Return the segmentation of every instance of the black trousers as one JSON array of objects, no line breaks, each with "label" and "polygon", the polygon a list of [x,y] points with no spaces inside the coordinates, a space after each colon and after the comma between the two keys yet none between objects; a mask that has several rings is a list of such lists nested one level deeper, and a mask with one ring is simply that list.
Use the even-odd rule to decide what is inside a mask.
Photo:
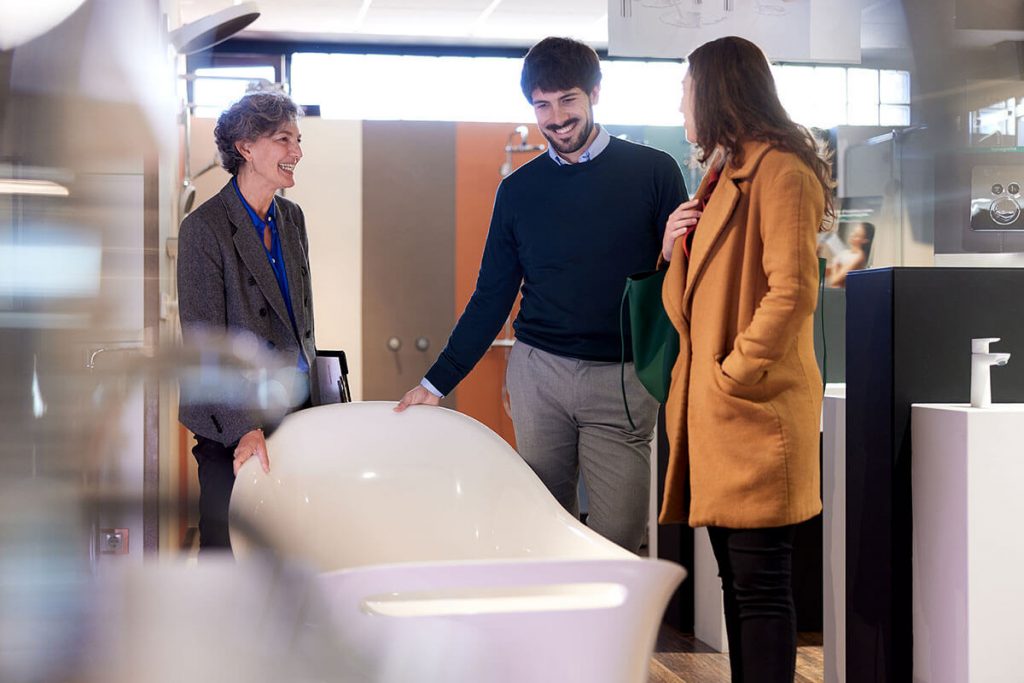
[{"label": "black trousers", "polygon": [[233,470],[233,457],[236,444],[226,446],[216,441],[197,435],[193,454],[198,464],[198,476],[200,487],[199,507],[200,511],[199,527],[200,541],[200,555],[216,552],[230,551],[230,542],[228,518],[230,498],[235,478]]},{"label": "black trousers", "polygon": [[796,656],[796,617],[791,584],[793,542],[795,534],[795,525],[775,528],[755,529],[732,529],[709,526],[709,534],[722,581],[732,683],[790,683],[794,680]]}]

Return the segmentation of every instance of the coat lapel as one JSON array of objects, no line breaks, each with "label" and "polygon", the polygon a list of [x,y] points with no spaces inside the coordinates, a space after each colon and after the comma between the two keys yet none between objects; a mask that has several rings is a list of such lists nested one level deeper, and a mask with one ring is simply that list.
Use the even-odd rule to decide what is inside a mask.
[{"label": "coat lapel", "polygon": [[[744,162],[738,169],[726,162],[713,193],[714,200],[708,203],[698,225],[693,242],[690,261],[687,270],[681,309],[684,317],[689,319],[690,310],[694,289],[701,276],[716,245],[725,232],[742,194],[737,184],[751,175],[770,146],[761,142],[753,142],[744,145]],[[708,174],[706,174],[700,186],[700,191],[707,191]]]},{"label": "coat lapel", "polygon": [[694,236],[683,298],[683,314],[688,318],[694,285],[705,268],[712,249],[726,228],[740,197],[740,193],[728,170],[724,169],[714,193],[714,199],[705,208]]},{"label": "coat lapel", "polygon": [[225,205],[229,219],[235,228],[233,236],[235,247],[246,267],[250,272],[261,291],[279,317],[290,327],[291,321],[281,291],[267,257],[266,252],[254,228],[253,223],[230,181],[220,192],[220,197]]},{"label": "coat lapel", "polygon": [[[674,244],[670,266],[663,289],[663,304],[670,320],[679,332],[684,332],[688,326],[688,318],[684,316],[682,303],[684,290],[688,279],[688,272],[690,264],[683,248],[684,238],[677,239]],[[711,175],[706,172],[691,199],[706,198]],[[709,168],[721,162],[717,151],[710,161]],[[659,268],[663,264],[662,258],[659,254]]]}]

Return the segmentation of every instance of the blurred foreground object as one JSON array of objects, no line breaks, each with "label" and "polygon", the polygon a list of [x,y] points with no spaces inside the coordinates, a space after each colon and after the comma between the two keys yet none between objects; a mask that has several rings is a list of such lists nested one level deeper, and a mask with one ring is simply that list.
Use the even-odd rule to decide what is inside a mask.
[{"label": "blurred foreground object", "polygon": [[[226,556],[193,567],[181,562],[100,561],[97,533],[105,518],[141,519],[145,502],[140,492],[118,480],[116,454],[123,438],[122,410],[140,384],[182,382],[192,395],[216,396],[277,422],[292,406],[296,396],[289,390],[296,370],[246,336],[208,335],[197,346],[177,345],[158,353],[145,348],[111,356],[102,366],[94,354],[93,391],[85,394],[78,415],[87,437],[66,457],[78,476],[41,475],[0,480],[0,679],[6,683],[80,681],[101,683],[203,681],[370,681],[361,671],[358,656],[342,647],[321,607],[325,602],[309,568],[280,561],[257,535],[248,537],[248,547],[257,551],[243,570]],[[168,510],[170,501],[155,501],[159,509]]]},{"label": "blurred foreground object", "polygon": [[49,31],[70,16],[85,0],[35,0],[29,3],[22,0],[0,0],[0,50],[7,50],[29,41]]},{"label": "blurred foreground object", "polygon": [[137,683],[175,683],[367,681],[357,654],[340,647],[312,573],[299,566],[282,563],[265,551],[242,569],[227,556],[192,567],[182,562],[119,564],[98,572],[90,567],[86,530],[91,508],[132,503],[107,497],[89,500],[72,488],[41,481],[25,486],[0,488],[0,679],[7,683]]}]

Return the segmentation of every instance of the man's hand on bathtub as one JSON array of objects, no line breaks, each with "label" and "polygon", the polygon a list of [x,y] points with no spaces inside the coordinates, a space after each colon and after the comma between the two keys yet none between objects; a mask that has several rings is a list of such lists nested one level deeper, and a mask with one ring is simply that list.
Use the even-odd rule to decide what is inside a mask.
[{"label": "man's hand on bathtub", "polygon": [[394,409],[395,412],[402,412],[412,405],[423,404],[435,406],[439,405],[440,399],[420,384],[406,393]]},{"label": "man's hand on bathtub", "polygon": [[254,456],[258,457],[264,472],[269,473],[270,465],[265,438],[262,429],[257,428],[246,433],[239,441],[234,453],[233,469],[236,477],[240,468],[249,458]]}]

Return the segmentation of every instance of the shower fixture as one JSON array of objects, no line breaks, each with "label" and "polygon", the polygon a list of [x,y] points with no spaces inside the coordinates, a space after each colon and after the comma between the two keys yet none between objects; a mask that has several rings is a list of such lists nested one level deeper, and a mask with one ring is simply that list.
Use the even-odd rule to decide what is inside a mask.
[{"label": "shower fixture", "polygon": [[504,150],[506,154],[505,162],[501,166],[499,172],[502,178],[506,177],[514,170],[512,154],[516,153],[525,153],[545,150],[546,148],[544,144],[534,145],[528,144],[528,137],[529,131],[526,125],[521,125],[516,127],[512,133],[508,136]]},{"label": "shower fixture", "polygon": [[[195,202],[196,192],[195,180],[213,169],[220,167],[219,155],[215,154],[213,160],[199,171],[193,174],[191,170],[191,120],[196,106],[194,102],[189,101],[185,103],[181,118],[185,126],[183,160],[185,176],[180,189],[179,212],[179,217],[183,217],[191,211]],[[284,92],[281,84],[273,83],[265,79],[259,78],[220,76],[202,76],[206,80],[239,81],[249,82],[245,93],[273,90]],[[191,82],[198,78],[194,72],[178,76],[182,79]]]},{"label": "shower fixture", "polygon": [[[527,125],[521,125],[516,127],[512,134],[511,133],[506,143],[505,151],[508,153],[537,151],[542,151],[546,148],[543,144],[537,145],[528,145],[528,138],[529,131]],[[518,135],[518,142],[514,145],[510,144]]]},{"label": "shower fixture", "polygon": [[[181,198],[179,202],[179,216],[183,217],[190,213],[193,207],[196,196],[196,191],[195,180],[211,170],[220,166],[216,159],[192,176],[186,170],[186,176],[182,183],[181,194]],[[190,161],[186,158],[185,162],[187,167],[190,165]]]},{"label": "shower fixture", "polygon": [[255,2],[241,2],[182,26],[168,33],[169,41],[179,55],[189,55],[212,47],[230,38],[247,27],[261,15]]},{"label": "shower fixture", "polygon": [[[188,55],[208,49],[230,38],[247,27],[261,15],[255,2],[242,2],[178,27],[167,34],[167,39],[179,55]],[[197,178],[218,166],[216,160],[194,175],[191,171],[191,120],[193,112],[191,103],[186,102],[182,115],[184,126],[184,178],[180,189],[178,204],[180,219],[190,212],[195,201],[196,190],[194,182]],[[194,73],[183,76],[187,80],[193,80]]]},{"label": "shower fixture", "polygon": [[506,151],[509,151],[508,143],[517,135],[519,136],[519,146],[525,145],[528,138],[528,128],[524,124],[516,127],[512,134],[511,133],[507,142]]}]

